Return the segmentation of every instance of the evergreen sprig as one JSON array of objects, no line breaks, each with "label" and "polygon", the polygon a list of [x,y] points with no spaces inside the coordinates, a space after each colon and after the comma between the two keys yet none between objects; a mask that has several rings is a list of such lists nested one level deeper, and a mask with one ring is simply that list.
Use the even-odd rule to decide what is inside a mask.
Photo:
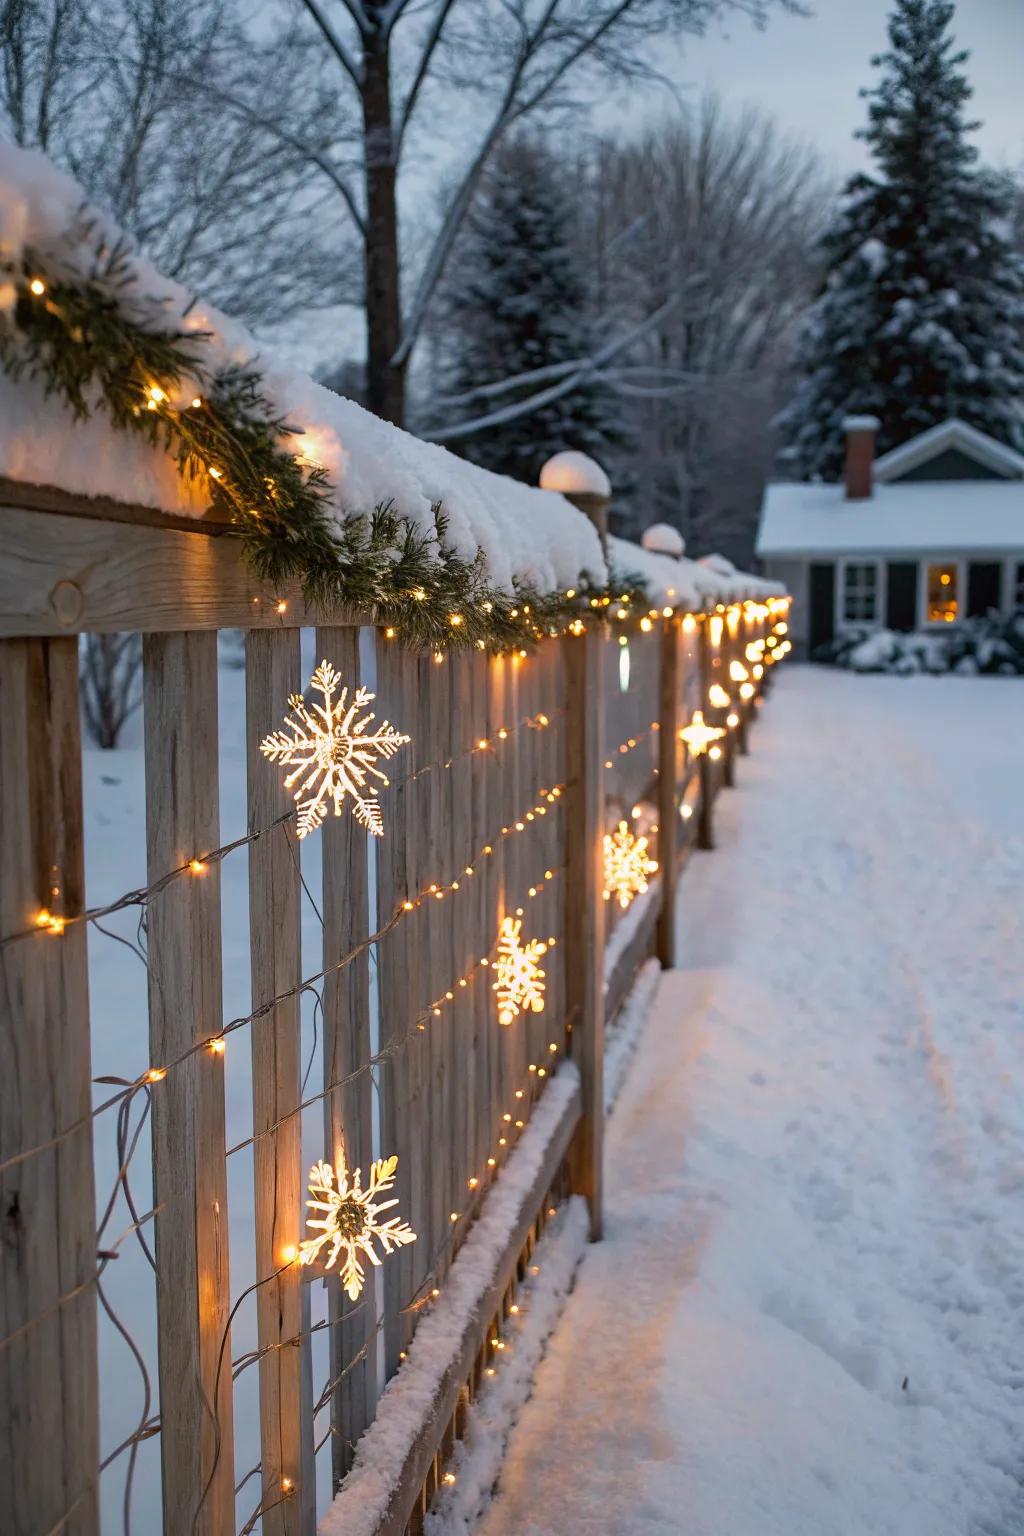
[{"label": "evergreen sprig", "polygon": [[584,573],[573,592],[544,593],[522,583],[510,594],[488,583],[483,550],[467,561],[448,544],[443,507],[434,507],[433,527],[425,530],[387,504],[336,522],[330,510],[331,485],[324,469],[289,447],[302,432],[283,418],[264,391],[260,370],[252,363],[210,369],[203,357],[210,333],[188,328],[157,301],[139,294],[130,249],[123,243],[107,248],[84,219],[76,232],[79,248],[94,247],[94,265],[87,275],[26,248],[17,267],[6,272],[17,294],[6,325],[0,312],[0,365],[15,377],[26,373],[41,378],[47,395],[57,395],[79,419],[103,412],[118,430],[141,437],[173,454],[183,480],[207,487],[213,509],[229,522],[256,577],[274,587],[298,579],[308,603],[328,610],[344,606],[368,613],[410,645],[444,650],[472,646],[496,652],[521,649],[582,619],[605,618],[613,606],[648,603],[640,578],[617,576],[608,588],[592,586]]}]

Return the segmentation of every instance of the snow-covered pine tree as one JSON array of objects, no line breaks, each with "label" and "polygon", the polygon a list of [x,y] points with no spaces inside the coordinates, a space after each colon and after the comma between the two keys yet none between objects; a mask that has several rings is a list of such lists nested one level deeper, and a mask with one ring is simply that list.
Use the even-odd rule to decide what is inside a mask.
[{"label": "snow-covered pine tree", "polygon": [[948,28],[955,8],[945,0],[897,0],[888,25],[890,48],[871,62],[883,71],[877,87],[867,91],[869,124],[860,134],[869,143],[878,174],[856,174],[847,185],[838,216],[824,238],[825,288],[808,316],[797,351],[798,386],[779,422],[800,474],[837,478],[843,461],[842,417],[870,411],[880,418],[879,450],[885,451],[954,414],[1020,450],[1024,447],[1024,264],[1010,244],[1006,184],[979,168],[968,135],[976,126],[963,113],[972,91],[960,68],[968,54],[955,50]]},{"label": "snow-covered pine tree", "polygon": [[[534,484],[546,458],[570,446],[599,458],[616,437],[610,392],[597,375],[584,376],[566,394],[557,393],[566,376],[525,379],[516,386],[517,377],[589,357],[594,345],[585,280],[571,242],[571,201],[563,167],[538,140],[523,136],[510,141],[496,156],[459,244],[442,303],[445,395],[432,410],[434,426],[493,418],[481,431],[451,440],[449,446],[480,465]],[[497,393],[486,388],[504,382],[511,384]],[[523,403],[537,399],[536,405],[520,413]]]}]

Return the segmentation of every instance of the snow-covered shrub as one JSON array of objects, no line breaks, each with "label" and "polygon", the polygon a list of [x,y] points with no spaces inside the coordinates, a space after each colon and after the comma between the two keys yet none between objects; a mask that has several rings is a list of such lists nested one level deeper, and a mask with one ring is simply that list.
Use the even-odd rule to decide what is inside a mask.
[{"label": "snow-covered shrub", "polygon": [[1010,614],[993,613],[968,619],[946,632],[904,633],[883,629],[852,629],[815,651],[813,658],[864,673],[872,672],[902,675],[955,672],[961,675],[989,674],[1024,675],[1024,609]]}]

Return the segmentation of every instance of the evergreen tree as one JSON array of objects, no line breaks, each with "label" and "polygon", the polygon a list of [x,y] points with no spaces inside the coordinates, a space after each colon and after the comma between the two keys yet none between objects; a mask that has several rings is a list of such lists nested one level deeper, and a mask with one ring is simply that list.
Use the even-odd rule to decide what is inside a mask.
[{"label": "evergreen tree", "polygon": [[880,418],[879,450],[885,451],[954,415],[1016,448],[1024,448],[1024,264],[1009,242],[1009,207],[1005,183],[976,167],[977,153],[966,137],[978,124],[964,120],[971,89],[960,68],[968,55],[954,49],[948,30],[954,7],[945,0],[898,0],[888,26],[890,49],[871,61],[883,71],[879,84],[867,92],[869,124],[860,134],[870,145],[878,174],[857,174],[848,183],[840,211],[823,244],[828,279],[803,331],[798,350],[799,385],[780,422],[803,475],[838,477],[843,457],[841,422],[846,413],[872,412]]},{"label": "evergreen tree", "polygon": [[[583,377],[565,394],[556,393],[564,377],[529,378],[497,393],[482,388],[591,356],[595,342],[588,317],[588,293],[578,257],[571,245],[571,203],[561,167],[537,140],[520,138],[502,148],[486,180],[459,247],[443,303],[446,398],[439,401],[443,426],[499,416],[480,431],[450,439],[450,447],[485,467],[536,485],[541,465],[555,452],[572,447],[599,458],[615,439],[610,393],[595,373]],[[518,405],[549,393],[553,396],[518,414]]]}]

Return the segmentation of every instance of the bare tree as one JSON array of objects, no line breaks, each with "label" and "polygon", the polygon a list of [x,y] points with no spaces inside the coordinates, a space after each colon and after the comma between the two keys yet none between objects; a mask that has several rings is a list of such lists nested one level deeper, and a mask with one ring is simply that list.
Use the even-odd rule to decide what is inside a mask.
[{"label": "bare tree", "polygon": [[251,81],[253,42],[239,20],[236,0],[207,0],[198,6],[183,0],[0,0],[0,120],[19,144],[41,148],[75,175],[95,202],[108,209],[162,271],[254,323],[329,304],[360,301],[359,255],[341,214],[308,178],[309,157],[324,134],[337,144],[345,138],[339,105],[316,79],[317,51],[296,20],[280,32],[273,70]]},{"label": "bare tree", "polygon": [[639,451],[616,466],[619,480],[631,487],[637,522],[667,520],[680,527],[696,551],[723,544],[749,560],[753,520],[770,451],[770,422],[777,408],[792,329],[813,294],[812,246],[827,205],[826,187],[813,153],[780,138],[771,120],[751,111],[730,119],[709,96],[692,116],[677,116],[630,142],[607,142],[600,147],[592,173],[579,181],[590,189],[580,256],[594,252],[594,290],[608,330],[648,316],[657,317],[606,374],[623,399],[623,417],[631,425]]},{"label": "bare tree", "polygon": [[[458,235],[491,158],[513,129],[532,122],[564,122],[585,109],[597,90],[657,78],[655,43],[697,32],[722,11],[739,8],[764,21],[773,6],[795,7],[796,0],[269,0],[247,23],[236,0],[0,0],[0,40],[8,111],[21,142],[38,142],[74,166],[92,191],[101,191],[158,264],[251,319],[350,298],[365,308],[367,343],[366,389],[369,408],[400,425],[405,419],[408,368]],[[443,189],[425,214],[427,181]]]},{"label": "bare tree", "polygon": [[141,644],[138,634],[85,635],[81,651],[81,681],[82,703],[86,726],[97,745],[105,749],[115,748],[123,726],[141,704],[140,675],[142,660]]},{"label": "bare tree", "polygon": [[[310,169],[342,198],[362,243],[367,331],[367,398],[372,411],[399,424],[405,420],[407,369],[460,229],[493,152],[513,128],[547,114],[568,114],[583,107],[598,83],[654,77],[649,47],[653,37],[700,31],[713,16],[728,8],[742,8],[762,20],[773,4],[789,5],[792,0],[295,0],[334,70],[337,94],[356,103],[361,120],[361,141],[355,165],[347,137],[340,145],[310,144]],[[399,172],[407,165],[422,180],[424,140],[436,158],[438,140],[456,169],[432,227],[424,232],[421,216],[406,221],[404,238],[399,219]],[[403,303],[403,280],[411,294]]]}]

